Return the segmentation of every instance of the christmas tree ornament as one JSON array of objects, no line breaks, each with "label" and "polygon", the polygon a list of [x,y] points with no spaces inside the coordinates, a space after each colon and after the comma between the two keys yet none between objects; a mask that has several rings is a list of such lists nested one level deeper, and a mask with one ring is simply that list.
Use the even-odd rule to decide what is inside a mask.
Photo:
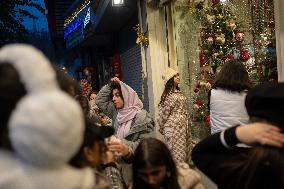
[{"label": "christmas tree ornament", "polygon": [[242,42],[244,39],[244,33],[242,32],[236,32],[235,35],[235,39],[240,42]]},{"label": "christmas tree ornament", "polygon": [[223,45],[224,44],[226,40],[225,39],[225,35],[223,34],[218,34],[214,37],[216,37],[215,40],[216,44],[221,45]]},{"label": "christmas tree ornament", "polygon": [[214,41],[213,37],[208,37],[207,40],[206,40],[208,45],[212,45]]},{"label": "christmas tree ornament", "polygon": [[134,27],[133,28],[136,32],[137,35],[136,44],[145,46],[146,48],[149,44],[149,41],[147,35],[146,37],[146,32],[142,32],[142,30],[139,24],[138,24]]},{"label": "christmas tree ornament", "polygon": [[249,53],[247,50],[241,50],[240,52],[240,56],[243,61],[246,61],[250,58]]},{"label": "christmas tree ornament", "polygon": [[227,24],[228,29],[232,30],[236,29],[236,27],[235,20],[232,19],[228,21]]},{"label": "christmas tree ornament", "polygon": [[228,54],[225,61],[226,62],[234,60],[235,58],[233,54]]},{"label": "christmas tree ornament", "polygon": [[207,15],[208,22],[212,24],[215,22],[215,15]]},{"label": "christmas tree ornament", "polygon": [[206,115],[205,117],[204,115],[204,120],[205,126],[210,127],[210,115]]},{"label": "christmas tree ornament", "polygon": [[224,16],[222,14],[218,14],[217,19],[222,20]]}]

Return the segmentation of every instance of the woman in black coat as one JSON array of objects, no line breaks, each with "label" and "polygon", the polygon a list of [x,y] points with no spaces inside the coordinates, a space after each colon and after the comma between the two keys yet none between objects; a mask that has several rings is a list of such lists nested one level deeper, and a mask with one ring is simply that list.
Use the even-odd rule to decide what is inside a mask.
[{"label": "woman in black coat", "polygon": [[[284,136],[282,132],[284,128],[284,83],[268,83],[259,86],[249,92],[246,98],[246,107],[251,120],[254,123],[240,126],[236,126],[210,136],[196,145],[192,153],[192,159],[196,166],[217,184],[219,188],[242,189],[254,189],[283,188],[284,186]],[[251,146],[246,148],[237,147],[237,143],[243,143]]]}]

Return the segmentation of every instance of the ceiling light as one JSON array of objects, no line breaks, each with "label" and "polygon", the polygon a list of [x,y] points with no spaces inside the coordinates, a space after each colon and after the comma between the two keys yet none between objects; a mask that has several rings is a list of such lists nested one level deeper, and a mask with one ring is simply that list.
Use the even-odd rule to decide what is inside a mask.
[{"label": "ceiling light", "polygon": [[124,0],[112,0],[112,6],[120,6],[124,5]]}]

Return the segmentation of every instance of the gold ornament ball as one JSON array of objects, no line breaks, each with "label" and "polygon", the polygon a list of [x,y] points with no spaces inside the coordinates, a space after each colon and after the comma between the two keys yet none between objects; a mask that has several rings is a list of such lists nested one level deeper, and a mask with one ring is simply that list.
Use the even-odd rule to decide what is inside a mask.
[{"label": "gold ornament ball", "polygon": [[223,15],[220,14],[216,17],[220,20],[222,20],[223,19]]}]

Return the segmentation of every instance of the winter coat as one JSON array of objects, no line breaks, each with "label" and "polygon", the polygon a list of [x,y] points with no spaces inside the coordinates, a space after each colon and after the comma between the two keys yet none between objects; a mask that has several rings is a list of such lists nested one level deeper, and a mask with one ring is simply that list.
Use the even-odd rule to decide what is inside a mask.
[{"label": "winter coat", "polygon": [[109,182],[110,186],[111,189],[123,189],[125,188],[125,184],[123,180],[121,172],[116,165],[114,168],[113,166],[109,166],[107,167],[102,170],[102,174],[106,177]]},{"label": "winter coat", "polygon": [[191,143],[191,128],[189,120],[188,106],[186,97],[179,91],[175,91],[170,93],[166,98],[164,102],[159,107],[159,115],[157,121],[160,127],[159,132],[165,137],[165,141],[172,153],[174,158],[178,163],[187,162],[189,161],[189,155]]},{"label": "winter coat", "polygon": [[[95,186],[93,189],[111,189],[116,187],[112,187],[112,186],[108,178],[106,178],[106,177],[103,173],[97,172],[99,171],[94,170]],[[116,189],[121,189],[119,188],[118,188]]]},{"label": "winter coat", "polygon": [[101,124],[101,120],[99,119],[101,119],[98,113],[99,111],[98,107],[97,106],[94,101],[89,101],[89,108],[90,106],[89,116],[88,116],[90,119],[92,123],[99,124],[99,125]]},{"label": "winter coat", "polygon": [[14,153],[4,150],[0,150],[0,171],[1,169],[0,176],[0,189],[31,189],[32,187],[30,180],[29,180],[24,171],[22,167],[22,163],[17,159]]},{"label": "winter coat", "polygon": [[[20,162],[18,167],[21,175],[21,169],[27,178],[31,183],[31,189],[93,189],[95,185],[94,175],[92,169],[76,169],[68,165],[69,161],[78,150],[83,140],[84,128],[84,123],[82,110],[78,103],[70,96],[63,91],[59,90],[54,71],[46,57],[38,50],[31,46],[22,44],[14,44],[2,48],[0,52],[0,57],[1,61],[8,62],[12,64],[16,69],[27,93],[17,104],[11,114],[8,122],[9,138],[16,156]],[[25,184],[22,186],[13,188],[25,188]],[[20,182],[20,179],[15,178],[15,182]],[[2,179],[2,170],[1,168],[0,179]],[[15,161],[14,168],[18,165]],[[10,169],[13,170],[12,164]]]},{"label": "winter coat", "polygon": [[225,129],[235,125],[241,124],[245,124],[249,122],[249,117],[246,110],[245,105],[245,98],[247,93],[245,92],[237,93],[239,92],[232,92],[227,90],[219,89],[213,89],[211,90],[210,101],[210,116],[211,130],[211,134],[225,130]]},{"label": "winter coat", "polygon": [[[149,137],[154,137],[154,122],[152,118],[149,113],[145,110],[140,111],[142,112],[137,113],[131,124],[131,127],[128,133],[124,138],[122,141],[125,144],[129,147],[130,151],[134,152],[139,143],[141,139]],[[117,129],[117,111],[113,103],[110,98],[111,90],[111,89],[109,85],[105,85],[99,92],[97,95],[96,99],[96,103],[99,108],[109,117],[112,119],[112,125],[114,128],[116,132]],[[129,161],[131,158],[128,159],[122,158],[118,165],[122,168],[121,169],[124,181],[128,185],[131,181],[132,176],[131,175],[131,165]]]},{"label": "winter coat", "polygon": [[[192,151],[192,159],[196,166],[215,183],[216,183],[219,189],[230,189],[228,188],[249,189],[279,189],[284,187],[282,176],[283,176],[283,166],[279,166],[284,156],[283,148],[277,148],[266,146],[254,146],[250,148],[236,147],[240,142],[236,135],[236,125],[235,127],[231,127],[223,131],[209,136],[197,144]],[[253,163],[254,160],[258,163]]]},{"label": "winter coat", "polygon": [[67,189],[74,189],[78,188],[83,189],[92,189],[96,188],[95,185],[96,181],[92,170],[88,168],[83,169],[79,169],[73,168],[67,165],[65,167],[64,165],[59,168],[60,167],[53,167],[40,169],[37,167],[24,164],[24,167],[26,175],[28,176],[31,181],[32,179],[33,188],[35,189],[39,188],[44,189],[56,188]]}]

